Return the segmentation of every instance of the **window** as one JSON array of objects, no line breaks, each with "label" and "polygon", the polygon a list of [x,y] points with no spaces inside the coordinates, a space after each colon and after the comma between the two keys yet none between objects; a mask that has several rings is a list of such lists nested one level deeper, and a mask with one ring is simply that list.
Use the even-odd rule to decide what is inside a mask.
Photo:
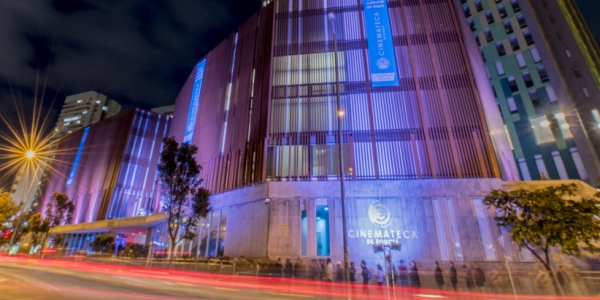
[{"label": "window", "polygon": [[305,199],[301,199],[301,204],[300,202],[301,208],[301,256],[308,256],[307,252],[308,230],[307,208],[307,200]]},{"label": "window", "polygon": [[468,5],[464,5],[466,6],[463,6],[463,10],[466,18],[467,16],[467,18],[471,17],[471,13],[470,9]]},{"label": "window", "polygon": [[546,180],[550,179],[545,165],[543,159],[544,158],[540,155],[534,155],[534,159],[536,163],[540,177],[541,180]]},{"label": "window", "polygon": [[515,101],[513,97],[509,97],[508,99],[507,97],[507,102],[510,112],[513,113],[517,111],[517,106]]},{"label": "window", "polygon": [[569,49],[566,49],[565,52],[567,57],[570,58],[572,57],[571,53]]},{"label": "window", "polygon": [[534,84],[531,76],[529,72],[523,72],[522,75],[524,81],[526,86],[527,87],[529,88],[534,86]]},{"label": "window", "polygon": [[571,148],[570,151],[572,158],[574,162],[580,178],[582,180],[587,180],[588,176],[585,168],[577,148]]},{"label": "window", "polygon": [[531,54],[534,62],[537,63],[541,61],[541,58],[537,49],[536,48],[532,48],[530,51]]},{"label": "window", "polygon": [[486,38],[486,41],[489,42],[493,41],[493,37],[490,29],[489,28],[484,30],[484,34]]},{"label": "window", "polygon": [[584,94],[586,98],[589,98],[590,96],[588,89],[585,87],[582,89]]},{"label": "window", "polygon": [[557,32],[557,36],[560,42],[561,41],[563,40],[563,36],[561,31],[559,31]]},{"label": "window", "polygon": [[497,93],[495,88],[492,84],[491,87],[493,91],[495,99],[496,97],[497,99]]},{"label": "window", "polygon": [[226,240],[228,212],[228,211],[229,210],[225,209],[221,211],[219,232],[218,245],[217,257],[223,257],[224,255],[224,249]]},{"label": "window", "polygon": [[548,86],[546,87],[545,87],[547,95],[548,95],[550,103],[551,102],[555,102],[557,101],[557,97],[554,90],[552,86]]},{"label": "window", "polygon": [[527,24],[523,16],[522,15],[518,15],[520,16],[517,16],[517,20],[521,28],[523,28],[527,27]]},{"label": "window", "polygon": [[483,254],[484,260],[488,261],[497,260],[495,248],[493,241],[492,232],[489,225],[489,221],[486,209],[482,198],[472,198],[472,202],[474,214],[479,235],[482,247]]},{"label": "window", "polygon": [[511,149],[512,150],[514,150],[514,146],[513,145],[511,136],[507,125],[505,123],[504,128],[504,130]]},{"label": "window", "polygon": [[541,104],[541,102],[538,94],[537,91],[534,90],[529,92],[530,99],[534,107],[539,107]]},{"label": "window", "polygon": [[502,56],[506,55],[506,51],[502,42],[500,41],[501,42],[497,42],[496,45],[497,52],[499,56]]},{"label": "window", "polygon": [[552,13],[549,17],[551,23],[554,24],[555,22],[555,18],[553,14]]},{"label": "window", "polygon": [[478,46],[481,46],[481,42],[480,41],[479,36],[480,35],[476,34],[474,36],[476,42]]},{"label": "window", "polygon": [[471,19],[469,19],[468,22],[469,28],[470,26],[471,31],[476,31],[476,27],[474,21]]},{"label": "window", "polygon": [[597,109],[593,109],[592,112],[592,114],[596,123],[598,128],[600,128],[600,115]]},{"label": "window", "polygon": [[504,5],[499,5],[498,8],[499,14],[501,18],[505,18],[507,15],[507,13]]},{"label": "window", "polygon": [[559,174],[560,179],[564,180],[569,179],[568,174],[565,167],[559,151],[553,151],[551,153],[554,163]]},{"label": "window", "polygon": [[494,22],[494,20],[493,15],[491,11],[487,11],[485,14],[487,21],[488,24],[493,24]]},{"label": "window", "polygon": [[574,74],[576,78],[580,78],[581,77],[581,73],[579,72],[578,68],[573,68]]},{"label": "window", "polygon": [[516,57],[519,68],[523,68],[527,66],[526,63],[524,56],[522,53],[520,53],[516,55]]},{"label": "window", "polygon": [[505,73],[504,69],[501,62],[499,61],[495,62],[495,65],[497,72],[498,75],[504,75]]},{"label": "window", "polygon": [[548,82],[549,80],[548,75],[544,67],[545,66],[541,66],[537,68],[538,73],[542,82]]},{"label": "window", "polygon": [[217,257],[217,246],[219,234],[219,229],[218,227],[220,223],[220,211],[213,211],[211,215],[210,228],[209,234],[208,251],[206,256],[209,257]]},{"label": "window", "polygon": [[521,248],[519,252],[520,252],[520,260],[523,262],[530,262],[535,260],[535,258],[533,254],[526,248]]},{"label": "window", "polygon": [[532,126],[538,145],[543,143],[554,142],[555,140],[554,136],[550,127],[550,123],[545,115],[537,117],[530,119]]},{"label": "window", "polygon": [[483,50],[480,51],[483,61],[486,62],[486,58],[484,53]]},{"label": "window", "polygon": [[475,6],[477,12],[481,12],[483,10],[481,1],[479,0],[478,0],[474,2]]},{"label": "window", "polygon": [[506,34],[510,34],[514,32],[514,30],[510,21],[508,20],[506,21],[503,22],[503,23],[505,30]]},{"label": "window", "polygon": [[329,213],[329,209],[327,199],[316,199],[316,236],[317,256],[330,256],[330,246]]},{"label": "window", "polygon": [[524,181],[529,181],[531,180],[531,176],[525,159],[523,158],[519,158],[518,161],[519,167],[521,171],[522,176]]},{"label": "window", "polygon": [[434,212],[437,228],[440,246],[442,258],[442,260],[446,261],[449,260],[448,251],[446,245],[446,241],[443,221],[440,209],[439,204],[438,198],[433,198],[432,200],[433,204]]},{"label": "window", "polygon": [[520,48],[517,38],[513,36],[514,37],[509,38],[509,39],[511,46],[512,50],[515,51],[519,50]]},{"label": "window", "polygon": [[511,0],[510,2],[514,12],[516,13],[517,12],[521,11],[520,7],[517,0]]},{"label": "window", "polygon": [[527,45],[531,45],[534,44],[533,38],[532,37],[529,31],[529,30],[523,32],[523,35],[527,44]]},{"label": "window", "polygon": [[519,90],[516,82],[515,77],[509,77],[508,80],[508,82],[511,92],[517,92]]},{"label": "window", "polygon": [[461,261],[463,260],[463,256],[458,229],[456,221],[456,217],[454,212],[453,203],[451,198],[446,198],[446,202],[448,211],[449,219],[450,219],[452,235],[454,244],[456,260]]}]

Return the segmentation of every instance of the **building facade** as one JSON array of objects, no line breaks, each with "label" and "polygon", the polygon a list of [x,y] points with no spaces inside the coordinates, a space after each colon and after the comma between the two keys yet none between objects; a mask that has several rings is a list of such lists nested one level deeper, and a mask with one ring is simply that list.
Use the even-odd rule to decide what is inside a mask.
[{"label": "building facade", "polygon": [[[49,141],[50,146],[48,150],[51,151],[56,149],[56,145],[62,138],[68,134],[117,114],[121,111],[121,106],[115,100],[108,100],[106,96],[93,91],[67,96],[63,105],[59,116]],[[38,166],[35,168],[28,166],[23,167],[16,176],[11,192],[11,198],[24,209],[35,209],[36,200],[40,195],[50,170],[45,164],[51,165],[52,162],[45,162],[44,166]]]},{"label": "building facade", "polygon": [[[416,261],[420,268],[431,269],[434,261],[478,262],[486,269],[504,268],[505,259],[522,269],[531,269],[532,256],[521,252],[495,224],[493,211],[484,206],[483,197],[493,190],[519,188],[519,173],[485,69],[479,49],[466,22],[461,19],[462,7],[453,0],[356,1],[352,0],[321,1],[277,0],[269,3],[196,64],[176,100],[172,121],[167,136],[174,136],[179,143],[191,143],[199,147],[196,159],[203,167],[202,176],[206,188],[211,191],[211,212],[195,229],[195,237],[178,244],[174,252],[176,256],[275,258],[332,258],[333,262],[343,260],[343,238],[347,237],[351,262],[366,260],[370,266],[383,262],[383,255],[374,252],[373,246],[401,243],[401,251],[394,254],[394,260]],[[163,250],[167,248],[166,223],[154,209],[152,216],[131,214],[127,209],[113,210],[119,214],[110,214],[112,204],[128,209],[127,201],[107,200],[100,217],[79,219],[88,222],[59,227],[53,232],[67,235],[67,247],[71,252],[86,246],[83,242],[104,230],[137,238]],[[85,205],[98,202],[78,201],[78,216],[91,216],[100,211]],[[80,174],[82,189],[66,188],[76,199],[84,199],[90,189],[82,186],[88,180]],[[582,195],[594,194],[596,190],[580,181],[571,181],[578,184]],[[340,159],[346,186],[344,203],[341,198],[339,163]],[[81,142],[82,131],[71,143],[72,148]],[[337,127],[337,115],[342,114],[341,128]],[[559,182],[538,182],[539,187]],[[117,187],[106,192],[112,196],[117,193]],[[129,199],[108,196],[102,199]],[[343,202],[346,212],[344,220],[342,213]],[[341,144],[343,160],[337,148]],[[336,105],[337,94],[342,107]],[[73,156],[65,161],[78,161]]]},{"label": "building facade", "polygon": [[574,2],[570,0],[549,1],[507,0],[461,0],[462,16],[466,19],[484,58],[490,80],[510,138],[522,180],[551,179],[580,179],[594,184],[599,176],[597,136],[598,130],[596,119],[600,120],[597,110],[600,104],[598,96],[598,47],[593,39]]}]

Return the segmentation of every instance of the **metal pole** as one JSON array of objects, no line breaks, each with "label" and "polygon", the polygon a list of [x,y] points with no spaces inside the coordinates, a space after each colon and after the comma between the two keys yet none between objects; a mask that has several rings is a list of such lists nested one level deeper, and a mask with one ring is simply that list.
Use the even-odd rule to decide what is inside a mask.
[{"label": "metal pole", "polygon": [[342,118],[344,114],[341,107],[339,73],[337,43],[337,35],[334,22],[335,18],[335,14],[331,12],[328,15],[332,28],[334,40],[334,56],[336,80],[336,102],[337,106],[338,144],[339,173],[340,177],[341,201],[342,222],[343,232],[344,269],[344,281],[349,282],[349,255],[347,247],[347,235],[345,207],[344,171],[343,161],[342,138],[342,132],[341,128],[342,124]]}]

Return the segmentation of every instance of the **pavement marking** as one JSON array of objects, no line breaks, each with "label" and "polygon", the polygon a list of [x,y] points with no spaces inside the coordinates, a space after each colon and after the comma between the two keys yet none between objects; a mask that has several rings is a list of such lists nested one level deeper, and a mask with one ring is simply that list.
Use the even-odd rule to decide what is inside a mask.
[{"label": "pavement marking", "polygon": [[285,293],[270,293],[273,295],[283,296],[294,297],[311,298],[314,296],[306,295],[291,294]]},{"label": "pavement marking", "polygon": [[27,262],[33,263],[37,263],[39,261],[37,260],[31,259],[27,259]]},{"label": "pavement marking", "polygon": [[217,287],[213,287],[213,289],[218,290],[228,291],[232,291],[239,292],[239,290],[237,289],[225,288]]}]

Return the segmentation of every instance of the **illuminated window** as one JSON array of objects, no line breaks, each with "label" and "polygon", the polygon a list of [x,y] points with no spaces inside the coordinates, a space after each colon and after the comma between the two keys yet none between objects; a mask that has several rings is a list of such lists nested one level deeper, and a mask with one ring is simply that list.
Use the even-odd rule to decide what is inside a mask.
[{"label": "illuminated window", "polygon": [[433,198],[433,205],[435,217],[437,228],[440,246],[442,258],[442,260],[446,261],[449,260],[448,251],[446,245],[446,240],[443,221],[439,204],[438,198]]},{"label": "illuminated window", "polygon": [[317,256],[330,256],[330,238],[329,209],[327,199],[316,199],[316,238]]},{"label": "illuminated window", "polygon": [[506,34],[510,34],[514,32],[511,22],[508,20],[503,22]]},{"label": "illuminated window", "polygon": [[495,65],[497,72],[498,75],[504,75],[505,73],[504,69],[501,62],[499,61],[495,62]]},{"label": "illuminated window", "polygon": [[446,198],[446,202],[450,221],[451,225],[452,235],[454,244],[456,260],[461,261],[463,260],[462,248],[461,246],[459,234],[454,210],[453,203],[451,198]]},{"label": "illuminated window", "polygon": [[565,139],[573,137],[568,123],[567,123],[565,114],[563,113],[558,113],[554,115],[560,128],[562,134]]},{"label": "illuminated window", "polygon": [[305,199],[301,199],[301,231],[301,256],[307,256],[307,244],[308,238],[307,233],[308,229],[307,224],[308,226],[307,213],[307,200]]},{"label": "illuminated window", "polygon": [[514,145],[513,147],[512,139],[510,133],[510,132],[507,125],[505,123],[504,128],[504,130],[507,137],[508,143],[509,141],[509,145],[512,151],[513,149],[514,151]]},{"label": "illuminated window", "polygon": [[552,151],[551,154],[555,165],[560,178],[560,179],[564,180],[569,179],[568,174],[565,167],[561,156],[559,151]]},{"label": "illuminated window", "polygon": [[519,158],[518,160],[519,168],[521,172],[524,181],[529,181],[531,180],[531,176],[525,159],[523,158]]},{"label": "illuminated window", "polygon": [[541,58],[537,49],[536,48],[532,48],[530,51],[531,54],[534,62],[536,63],[541,62]]},{"label": "illuminated window", "polygon": [[550,123],[545,115],[537,117],[530,119],[532,126],[538,145],[543,143],[554,142],[555,140],[554,136],[550,127]]},{"label": "illuminated window", "polygon": [[542,156],[540,155],[534,155],[534,159],[540,176],[540,179],[545,180],[546,180],[550,179],[548,174],[549,174],[546,167]]},{"label": "illuminated window", "polygon": [[549,86],[545,87],[546,92],[549,98],[549,101],[552,102],[556,102],[558,100],[555,92],[552,86]]},{"label": "illuminated window", "polygon": [[585,87],[582,89],[584,94],[586,98],[589,98],[590,96],[588,89]]},{"label": "illuminated window", "polygon": [[517,111],[518,109],[515,101],[513,97],[509,97],[508,99],[507,97],[507,102],[510,112],[513,113]]},{"label": "illuminated window", "polygon": [[569,49],[566,49],[565,52],[567,57],[570,58],[571,58],[571,53]]},{"label": "illuminated window", "polygon": [[522,68],[526,67],[526,62],[524,57],[522,53],[520,53],[516,55],[517,62],[519,67]]},{"label": "illuminated window", "polygon": [[471,198],[472,202],[474,214],[481,244],[484,260],[489,261],[493,261],[497,260],[497,257],[492,235],[492,232],[490,227],[488,214],[482,198]]},{"label": "illuminated window", "polygon": [[100,100],[96,100],[95,102],[96,104],[100,104],[102,102]]},{"label": "illuminated window", "polygon": [[499,5],[498,8],[499,14],[501,18],[505,18],[507,15],[507,13],[504,5]]},{"label": "illuminated window", "polygon": [[586,180],[589,178],[586,170],[580,155],[577,148],[570,148],[570,152],[581,180]]}]

